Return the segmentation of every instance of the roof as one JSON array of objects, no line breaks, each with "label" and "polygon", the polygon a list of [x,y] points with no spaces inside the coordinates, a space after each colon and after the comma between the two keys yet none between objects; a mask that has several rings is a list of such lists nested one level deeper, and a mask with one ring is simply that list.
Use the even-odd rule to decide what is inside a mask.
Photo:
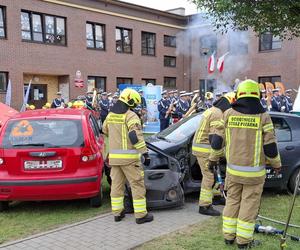
[{"label": "roof", "polygon": [[36,109],[38,110],[33,110],[22,112],[12,117],[12,119],[26,119],[42,117],[46,117],[65,118],[73,116],[72,117],[73,119],[76,118],[78,119],[87,112],[91,112],[89,110],[85,109]]}]

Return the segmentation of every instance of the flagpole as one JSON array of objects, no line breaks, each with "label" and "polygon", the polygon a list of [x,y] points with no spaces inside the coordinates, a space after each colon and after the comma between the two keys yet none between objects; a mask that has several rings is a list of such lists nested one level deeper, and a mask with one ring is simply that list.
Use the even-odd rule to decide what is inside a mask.
[{"label": "flagpole", "polygon": [[26,106],[28,101],[30,90],[33,78],[31,78],[30,83],[29,81],[28,87],[25,94],[23,101],[23,104],[21,108],[20,112],[24,112],[26,110]]}]

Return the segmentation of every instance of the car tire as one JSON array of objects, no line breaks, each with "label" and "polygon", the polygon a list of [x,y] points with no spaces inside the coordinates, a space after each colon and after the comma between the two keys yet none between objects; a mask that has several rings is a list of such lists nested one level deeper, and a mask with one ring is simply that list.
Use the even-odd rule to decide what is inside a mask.
[{"label": "car tire", "polygon": [[[294,192],[297,180],[297,176],[300,170],[300,168],[299,168],[295,170],[291,176],[289,182],[288,187],[290,192],[293,194]],[[297,193],[297,195],[300,195],[300,186],[298,186]]]},{"label": "car tire", "polygon": [[0,201],[0,212],[7,211],[9,209],[9,205],[8,201]]},{"label": "car tire", "polygon": [[95,207],[96,208],[101,206],[102,204],[103,198],[103,194],[102,185],[100,185],[100,190],[98,194],[97,195],[97,196],[90,198],[90,205],[91,207]]}]

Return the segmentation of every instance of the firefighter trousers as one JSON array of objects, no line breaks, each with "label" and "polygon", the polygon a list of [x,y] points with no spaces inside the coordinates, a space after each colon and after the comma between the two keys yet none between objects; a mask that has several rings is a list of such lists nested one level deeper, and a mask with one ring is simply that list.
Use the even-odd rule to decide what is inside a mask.
[{"label": "firefighter trousers", "polygon": [[201,171],[203,178],[202,178],[200,195],[199,200],[199,206],[208,206],[212,204],[212,202],[214,195],[221,195],[219,191],[213,189],[215,183],[214,174],[210,172],[208,168],[208,164],[209,160],[208,161],[208,156],[204,155],[206,156],[197,157],[198,164],[200,165]]},{"label": "firefighter trousers", "polygon": [[136,218],[140,218],[144,217],[147,213],[146,204],[146,197],[145,199],[146,192],[144,184],[144,173],[143,168],[137,165],[133,164],[132,165],[120,166],[112,166],[110,174],[112,180],[111,189],[111,199],[112,211],[115,216],[118,216],[124,209],[124,193],[126,180],[128,180],[131,188],[133,199],[133,204],[135,216]]},{"label": "firefighter trousers", "polygon": [[228,240],[232,240],[236,238],[237,244],[247,244],[253,240],[253,236],[255,224],[255,221],[257,217],[260,205],[261,196],[263,189],[264,183],[251,185],[241,184],[233,181],[228,178],[227,177],[226,182],[227,198],[225,207],[223,213],[223,230],[224,238]]}]

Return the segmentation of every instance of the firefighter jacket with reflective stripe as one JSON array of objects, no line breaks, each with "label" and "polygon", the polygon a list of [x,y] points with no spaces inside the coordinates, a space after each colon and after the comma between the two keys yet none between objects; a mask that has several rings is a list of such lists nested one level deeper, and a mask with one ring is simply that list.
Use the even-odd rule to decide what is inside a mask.
[{"label": "firefighter jacket with reflective stripe", "polygon": [[[146,153],[147,149],[144,139],[142,129],[141,122],[138,116],[132,111],[128,110],[125,114],[116,114],[112,112],[109,113],[103,125],[103,133],[108,136],[109,142],[109,165],[124,165],[135,164],[139,165],[140,163],[141,154]],[[133,145],[129,137],[129,133],[134,131],[137,138],[137,142]]]},{"label": "firefighter jacket with reflective stripe", "polygon": [[223,115],[222,110],[216,107],[212,107],[204,112],[202,115],[203,116],[200,122],[200,125],[195,134],[193,141],[192,149],[193,155],[198,156],[205,156],[214,159],[219,159],[223,154],[223,149],[215,150],[211,149],[209,137],[215,135],[222,135],[222,129],[224,126]]},{"label": "firefighter jacket with reflective stripe", "polygon": [[267,157],[264,152],[264,146],[267,145],[274,144],[276,150],[276,141],[273,124],[270,116],[267,112],[258,114],[243,114],[231,108],[224,112],[224,122],[225,124],[223,132],[226,137],[225,142],[227,166],[227,172],[226,174],[231,176],[235,182],[243,184],[256,184],[264,182],[266,172],[265,168],[267,160],[274,168],[279,168],[281,164],[280,156],[277,151],[276,155],[272,158]]}]

